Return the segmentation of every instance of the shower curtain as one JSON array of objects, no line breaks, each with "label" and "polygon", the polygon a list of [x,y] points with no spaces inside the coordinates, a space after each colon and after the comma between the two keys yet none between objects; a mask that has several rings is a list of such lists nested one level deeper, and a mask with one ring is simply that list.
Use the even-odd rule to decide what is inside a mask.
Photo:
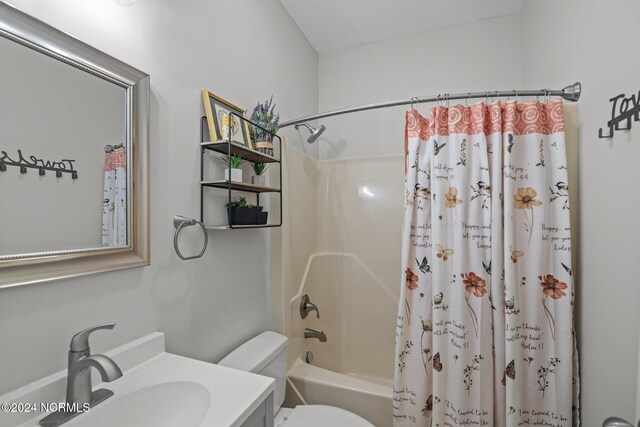
[{"label": "shower curtain", "polygon": [[511,102],[433,108],[427,119],[414,110],[406,112],[406,177],[402,264],[402,288],[397,323],[393,410],[394,426],[577,426],[577,362],[573,325],[573,292],[568,190],[562,102],[520,104]]},{"label": "shower curtain", "polygon": [[127,246],[127,225],[126,218],[127,206],[126,153],[123,147],[115,148],[106,145],[105,150],[104,177],[104,187],[102,225],[102,246]]}]

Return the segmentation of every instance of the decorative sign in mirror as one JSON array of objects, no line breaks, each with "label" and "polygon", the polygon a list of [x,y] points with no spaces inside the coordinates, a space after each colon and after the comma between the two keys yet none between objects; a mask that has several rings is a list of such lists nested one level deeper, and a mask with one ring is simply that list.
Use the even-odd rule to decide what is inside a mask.
[{"label": "decorative sign in mirror", "polygon": [[0,211],[0,288],[149,264],[148,208],[148,134],[149,76],[35,19],[0,1],[0,57],[9,58],[0,69],[0,193],[3,199]]}]

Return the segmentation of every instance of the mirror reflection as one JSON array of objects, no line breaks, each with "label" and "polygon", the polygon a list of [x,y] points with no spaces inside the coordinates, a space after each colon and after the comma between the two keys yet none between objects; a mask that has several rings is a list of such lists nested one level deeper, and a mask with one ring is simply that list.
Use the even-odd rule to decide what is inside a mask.
[{"label": "mirror reflection", "polygon": [[129,222],[128,168],[127,147],[127,94],[125,88],[0,36],[0,56],[13,59],[0,66],[0,196],[0,259],[17,255],[57,251],[69,251],[129,246],[130,241]]}]

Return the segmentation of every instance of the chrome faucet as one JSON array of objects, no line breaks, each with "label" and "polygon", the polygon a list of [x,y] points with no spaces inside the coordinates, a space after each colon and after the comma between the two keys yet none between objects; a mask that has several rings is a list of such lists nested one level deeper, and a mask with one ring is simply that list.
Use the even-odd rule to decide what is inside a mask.
[{"label": "chrome faucet", "polygon": [[307,338],[315,338],[319,339],[320,342],[326,342],[327,338],[324,332],[325,331],[319,331],[312,329],[308,328],[305,328],[304,337]]},{"label": "chrome faucet", "polygon": [[89,335],[96,330],[113,329],[116,323],[108,323],[88,328],[74,335],[71,340],[68,358],[68,370],[66,400],[66,407],[62,410],[55,412],[39,421],[41,426],[50,427],[56,427],[66,422],[112,396],[113,392],[106,389],[92,391],[91,378],[91,367],[95,368],[100,374],[103,382],[110,382],[121,377],[122,372],[116,363],[106,355],[91,355],[88,341]]},{"label": "chrome faucet", "polygon": [[317,306],[311,302],[308,294],[306,294],[301,298],[300,309],[300,314],[302,319],[305,319],[311,311],[316,311],[317,317],[318,318],[320,318],[319,314],[319,310]]}]

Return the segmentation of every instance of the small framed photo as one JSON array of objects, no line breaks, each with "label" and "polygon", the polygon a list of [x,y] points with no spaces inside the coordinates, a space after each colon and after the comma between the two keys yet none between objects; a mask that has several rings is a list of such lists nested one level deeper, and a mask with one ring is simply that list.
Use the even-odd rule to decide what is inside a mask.
[{"label": "small framed photo", "polygon": [[241,108],[206,90],[203,90],[202,95],[210,136],[211,142],[232,141],[253,149],[250,136],[248,122],[240,119],[229,113],[233,113],[244,118],[244,110]]}]

